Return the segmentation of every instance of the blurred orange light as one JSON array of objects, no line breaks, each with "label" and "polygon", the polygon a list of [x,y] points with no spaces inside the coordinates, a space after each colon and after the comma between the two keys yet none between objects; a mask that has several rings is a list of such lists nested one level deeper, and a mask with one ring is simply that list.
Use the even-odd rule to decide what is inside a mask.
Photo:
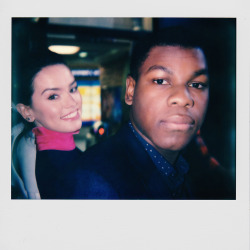
[{"label": "blurred orange light", "polygon": [[99,130],[99,134],[102,135],[103,135],[105,131],[104,128],[100,128]]}]

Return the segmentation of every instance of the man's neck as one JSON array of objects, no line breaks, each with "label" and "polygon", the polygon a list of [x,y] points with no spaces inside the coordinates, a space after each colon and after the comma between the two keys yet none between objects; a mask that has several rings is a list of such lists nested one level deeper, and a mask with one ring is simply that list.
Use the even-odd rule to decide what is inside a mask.
[{"label": "man's neck", "polygon": [[154,145],[150,144],[168,161],[168,162],[172,164],[171,165],[175,166],[175,164],[179,156],[180,152],[178,151],[162,150],[164,149],[158,148]]},{"label": "man's neck", "polygon": [[174,166],[179,156],[180,152],[180,151],[165,150],[165,149],[160,148],[155,145],[140,131],[135,125],[131,119],[131,122],[134,128],[141,137],[148,143],[158,151],[170,164]]}]

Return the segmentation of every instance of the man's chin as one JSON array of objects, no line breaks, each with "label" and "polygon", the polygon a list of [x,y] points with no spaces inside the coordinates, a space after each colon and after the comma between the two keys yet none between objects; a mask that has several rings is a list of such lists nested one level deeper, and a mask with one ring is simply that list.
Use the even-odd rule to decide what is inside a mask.
[{"label": "man's chin", "polygon": [[160,149],[170,151],[177,152],[182,151],[188,144],[190,140],[189,138],[188,140],[180,141],[173,140],[171,141],[169,140],[165,142],[159,143],[158,143],[157,147],[162,148]]}]

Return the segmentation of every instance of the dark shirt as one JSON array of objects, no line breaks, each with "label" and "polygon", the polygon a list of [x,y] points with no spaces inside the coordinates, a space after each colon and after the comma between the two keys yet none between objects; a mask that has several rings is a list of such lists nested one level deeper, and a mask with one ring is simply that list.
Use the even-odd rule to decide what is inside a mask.
[{"label": "dark shirt", "polygon": [[148,154],[152,160],[155,166],[158,170],[164,177],[167,183],[172,196],[174,197],[176,196],[180,197],[183,195],[181,195],[183,187],[185,175],[188,173],[189,169],[189,165],[181,155],[179,156],[175,165],[176,166],[172,166],[154,147],[143,139],[141,135],[136,131],[131,122],[129,122],[129,126],[132,131],[137,139],[139,140]]}]

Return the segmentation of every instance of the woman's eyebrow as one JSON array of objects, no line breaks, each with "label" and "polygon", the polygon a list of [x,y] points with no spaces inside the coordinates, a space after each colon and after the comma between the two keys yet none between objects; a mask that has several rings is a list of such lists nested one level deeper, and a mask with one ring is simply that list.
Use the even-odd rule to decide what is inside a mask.
[{"label": "woman's eyebrow", "polygon": [[170,69],[161,65],[154,65],[150,67],[149,68],[146,73],[149,73],[150,71],[157,70],[161,70],[167,73],[172,75],[173,73]]},{"label": "woman's eyebrow", "polygon": [[76,82],[75,78],[73,82],[69,84],[70,87],[76,83]]},{"label": "woman's eyebrow", "polygon": [[47,88],[43,90],[41,94],[42,95],[47,91],[58,91],[61,89],[59,88]]},{"label": "woman's eyebrow", "polygon": [[[59,88],[47,88],[43,90],[41,94],[42,95],[47,91],[58,91],[61,89]],[[69,84],[69,88],[70,87],[76,83],[76,80],[73,81],[73,82]]]}]

